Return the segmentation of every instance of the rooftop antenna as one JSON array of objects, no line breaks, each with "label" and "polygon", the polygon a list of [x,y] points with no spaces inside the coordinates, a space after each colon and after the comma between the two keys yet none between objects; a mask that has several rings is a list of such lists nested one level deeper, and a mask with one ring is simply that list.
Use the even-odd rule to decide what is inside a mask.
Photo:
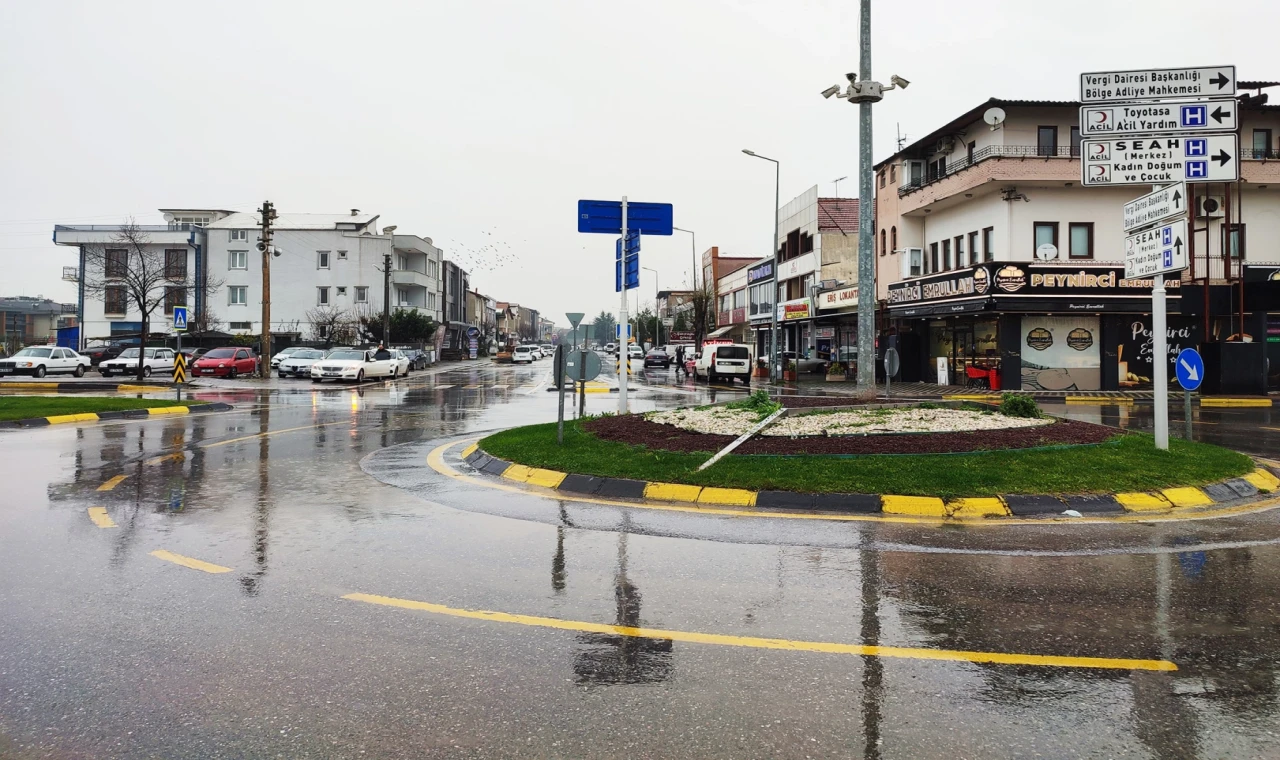
[{"label": "rooftop antenna", "polygon": [[902,149],[908,137],[900,132],[900,123],[895,123],[895,129],[897,133],[897,148],[900,153]]}]

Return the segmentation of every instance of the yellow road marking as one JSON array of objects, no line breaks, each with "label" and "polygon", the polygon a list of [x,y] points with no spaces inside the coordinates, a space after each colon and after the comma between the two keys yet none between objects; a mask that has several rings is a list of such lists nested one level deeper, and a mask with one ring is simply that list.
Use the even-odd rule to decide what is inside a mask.
[{"label": "yellow road marking", "polygon": [[101,507],[89,507],[87,511],[88,515],[92,522],[100,528],[114,528],[119,527],[112,519],[105,508]]},{"label": "yellow road marking", "polygon": [[461,456],[465,459],[468,457],[478,449],[478,443],[473,443],[462,451]]},{"label": "yellow road marking", "polygon": [[97,488],[98,491],[109,491],[113,489],[128,477],[125,475],[117,475],[106,481]]},{"label": "yellow road marking", "polygon": [[1116,494],[1116,498],[1123,508],[1129,511],[1139,512],[1169,509],[1172,505],[1162,497],[1158,495],[1138,492]]},{"label": "yellow road marking", "polygon": [[163,550],[150,551],[151,556],[193,569],[213,574],[232,572],[231,568],[224,567]]},{"label": "yellow road marking", "polygon": [[187,406],[173,406],[171,407],[155,407],[147,408],[148,414],[153,416],[160,415],[167,415],[188,414],[190,410]]},{"label": "yellow road marking", "polygon": [[945,400],[960,400],[983,401],[996,401],[1001,400],[999,396],[992,394],[946,394],[941,397]]},{"label": "yellow road marking", "polygon": [[44,418],[52,425],[79,422],[84,422],[97,421],[99,418],[96,413],[80,413],[76,414],[55,415]]},{"label": "yellow road marking", "polygon": [[696,502],[702,490],[701,486],[655,482],[649,482],[644,489],[644,498],[671,501]]},{"label": "yellow road marking", "polygon": [[1271,399],[1235,398],[1200,398],[1200,405],[1203,407],[1270,407],[1273,405]]},{"label": "yellow road marking", "polygon": [[511,480],[519,482],[524,482],[527,480],[532,468],[524,465],[512,464],[502,472],[502,477]]},{"label": "yellow road marking", "polygon": [[989,516],[1005,516],[1010,514],[1008,507],[998,498],[962,498],[947,503],[945,508],[949,517],[970,517],[979,518]]},{"label": "yellow road marking", "polygon": [[145,461],[145,465],[153,465],[162,463],[166,461],[175,460],[185,460],[185,451],[179,451],[174,453],[158,456]]},{"label": "yellow road marking", "polygon": [[904,496],[895,495],[882,495],[882,512],[893,514],[945,517],[946,511],[942,499],[934,497]]},{"label": "yellow road marking", "polygon": [[236,438],[198,446],[197,448],[212,448],[263,437],[267,437],[296,431],[340,424],[349,424],[350,420],[339,420],[341,421],[330,422],[271,431]]},{"label": "yellow road marking", "polygon": [[1280,485],[1280,480],[1270,472],[1261,467],[1242,477],[1260,490],[1265,491],[1275,491]]},{"label": "yellow road marking", "polygon": [[704,487],[698,497],[698,504],[715,504],[733,506],[754,506],[756,501],[756,493],[749,490],[728,488]]},{"label": "yellow road marking", "polygon": [[1176,507],[1197,507],[1210,505],[1214,502],[1201,489],[1192,487],[1162,489],[1161,494],[1172,504]]},{"label": "yellow road marking", "polygon": [[[486,478],[463,474],[444,463],[443,452],[465,441],[443,443],[427,455],[428,465],[439,474],[471,485],[513,493],[550,498],[561,501],[646,510],[678,512],[720,516],[848,522],[875,522],[938,525],[939,519],[904,515],[865,515],[739,510],[706,506],[684,506],[571,495],[563,492],[546,495]],[[1061,524],[1151,522],[1216,519],[1280,508],[1280,497],[1258,502],[1205,512],[1197,511],[1190,513],[1168,512],[1161,515],[1144,514],[1073,518],[1059,517],[988,519],[954,519],[952,523],[991,527]]]},{"label": "yellow road marking", "polygon": [[580,632],[585,632],[728,646],[808,652],[945,661],[1062,667],[1165,671],[1177,671],[1177,664],[1164,660],[1062,656],[884,646],[875,646],[717,634],[614,625],[490,611],[460,609],[432,603],[353,592],[342,597],[347,600],[427,612],[454,617]]},{"label": "yellow road marking", "polygon": [[165,387],[159,386],[128,385],[122,384],[117,386],[116,390],[119,392],[139,392],[162,391],[167,389]]},{"label": "yellow road marking", "polygon": [[527,484],[553,489],[557,488],[566,476],[566,473],[546,469],[532,468],[525,480]]},{"label": "yellow road marking", "polygon": [[1067,396],[1064,401],[1069,404],[1073,403],[1088,404],[1115,405],[1132,405],[1136,402],[1131,398],[1125,397],[1101,397],[1079,396]]}]

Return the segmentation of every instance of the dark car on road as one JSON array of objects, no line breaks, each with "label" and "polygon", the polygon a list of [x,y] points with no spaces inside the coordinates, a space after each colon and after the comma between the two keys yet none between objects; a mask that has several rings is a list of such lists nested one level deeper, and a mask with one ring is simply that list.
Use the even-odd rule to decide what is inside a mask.
[{"label": "dark car on road", "polygon": [[99,366],[101,361],[115,359],[125,350],[131,346],[121,343],[112,343],[110,344],[86,348],[82,355],[88,357],[93,367]]},{"label": "dark car on road", "polygon": [[673,360],[671,356],[662,348],[653,348],[646,353],[644,357],[643,364],[644,368],[655,367],[661,367],[665,369],[669,368]]}]

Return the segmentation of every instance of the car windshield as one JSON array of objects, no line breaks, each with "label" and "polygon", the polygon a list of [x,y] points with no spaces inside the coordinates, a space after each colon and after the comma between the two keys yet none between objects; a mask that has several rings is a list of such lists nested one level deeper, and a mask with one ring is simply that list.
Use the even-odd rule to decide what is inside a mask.
[{"label": "car windshield", "polygon": [[139,348],[130,348],[123,351],[118,357],[122,359],[134,358],[138,358],[139,354]]},{"label": "car windshield", "polygon": [[364,352],[355,350],[341,350],[332,352],[325,358],[335,360],[350,360],[363,361],[365,357]]},{"label": "car windshield", "polygon": [[303,349],[296,347],[288,347],[283,349],[279,353],[279,355],[284,356],[289,356],[293,354],[303,350]]},{"label": "car windshield", "polygon": [[202,357],[208,359],[223,359],[232,358],[235,353],[235,349],[223,348],[211,350]]},{"label": "car windshield", "polygon": [[666,352],[664,351],[666,350],[654,348],[656,349],[651,349],[648,353],[648,355],[660,355],[665,356]]},{"label": "car windshield", "polygon": [[51,357],[52,349],[46,348],[25,348],[15,353],[15,357],[21,356],[38,357],[46,358]]},{"label": "car windshield", "polygon": [[318,350],[300,350],[293,353],[290,358],[297,359],[318,359],[323,357],[323,352]]},{"label": "car windshield", "polygon": [[530,351],[529,347],[524,346],[520,346],[515,349],[515,353],[529,353]]},{"label": "car windshield", "polygon": [[718,348],[717,353],[718,358],[725,359],[732,359],[745,360],[749,358],[747,348],[742,346],[723,346]]}]

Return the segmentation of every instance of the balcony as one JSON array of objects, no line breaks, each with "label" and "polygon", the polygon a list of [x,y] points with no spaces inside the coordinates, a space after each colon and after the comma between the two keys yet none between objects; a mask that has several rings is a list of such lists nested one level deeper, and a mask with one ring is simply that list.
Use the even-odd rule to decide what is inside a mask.
[{"label": "balcony", "polygon": [[1057,158],[1078,159],[1080,155],[1079,146],[1065,146],[1054,148],[1049,148],[1033,145],[992,145],[975,151],[971,159],[967,156],[946,166],[945,170],[940,173],[930,173],[917,182],[909,183],[899,187],[898,194],[900,198],[948,178],[962,171],[989,159],[998,158],[1033,159],[1039,158],[1048,160]]},{"label": "balcony", "polygon": [[393,284],[403,286],[413,286],[425,288],[432,288],[433,284],[432,279],[427,276],[424,272],[408,269],[400,269],[391,271],[391,280]]}]

